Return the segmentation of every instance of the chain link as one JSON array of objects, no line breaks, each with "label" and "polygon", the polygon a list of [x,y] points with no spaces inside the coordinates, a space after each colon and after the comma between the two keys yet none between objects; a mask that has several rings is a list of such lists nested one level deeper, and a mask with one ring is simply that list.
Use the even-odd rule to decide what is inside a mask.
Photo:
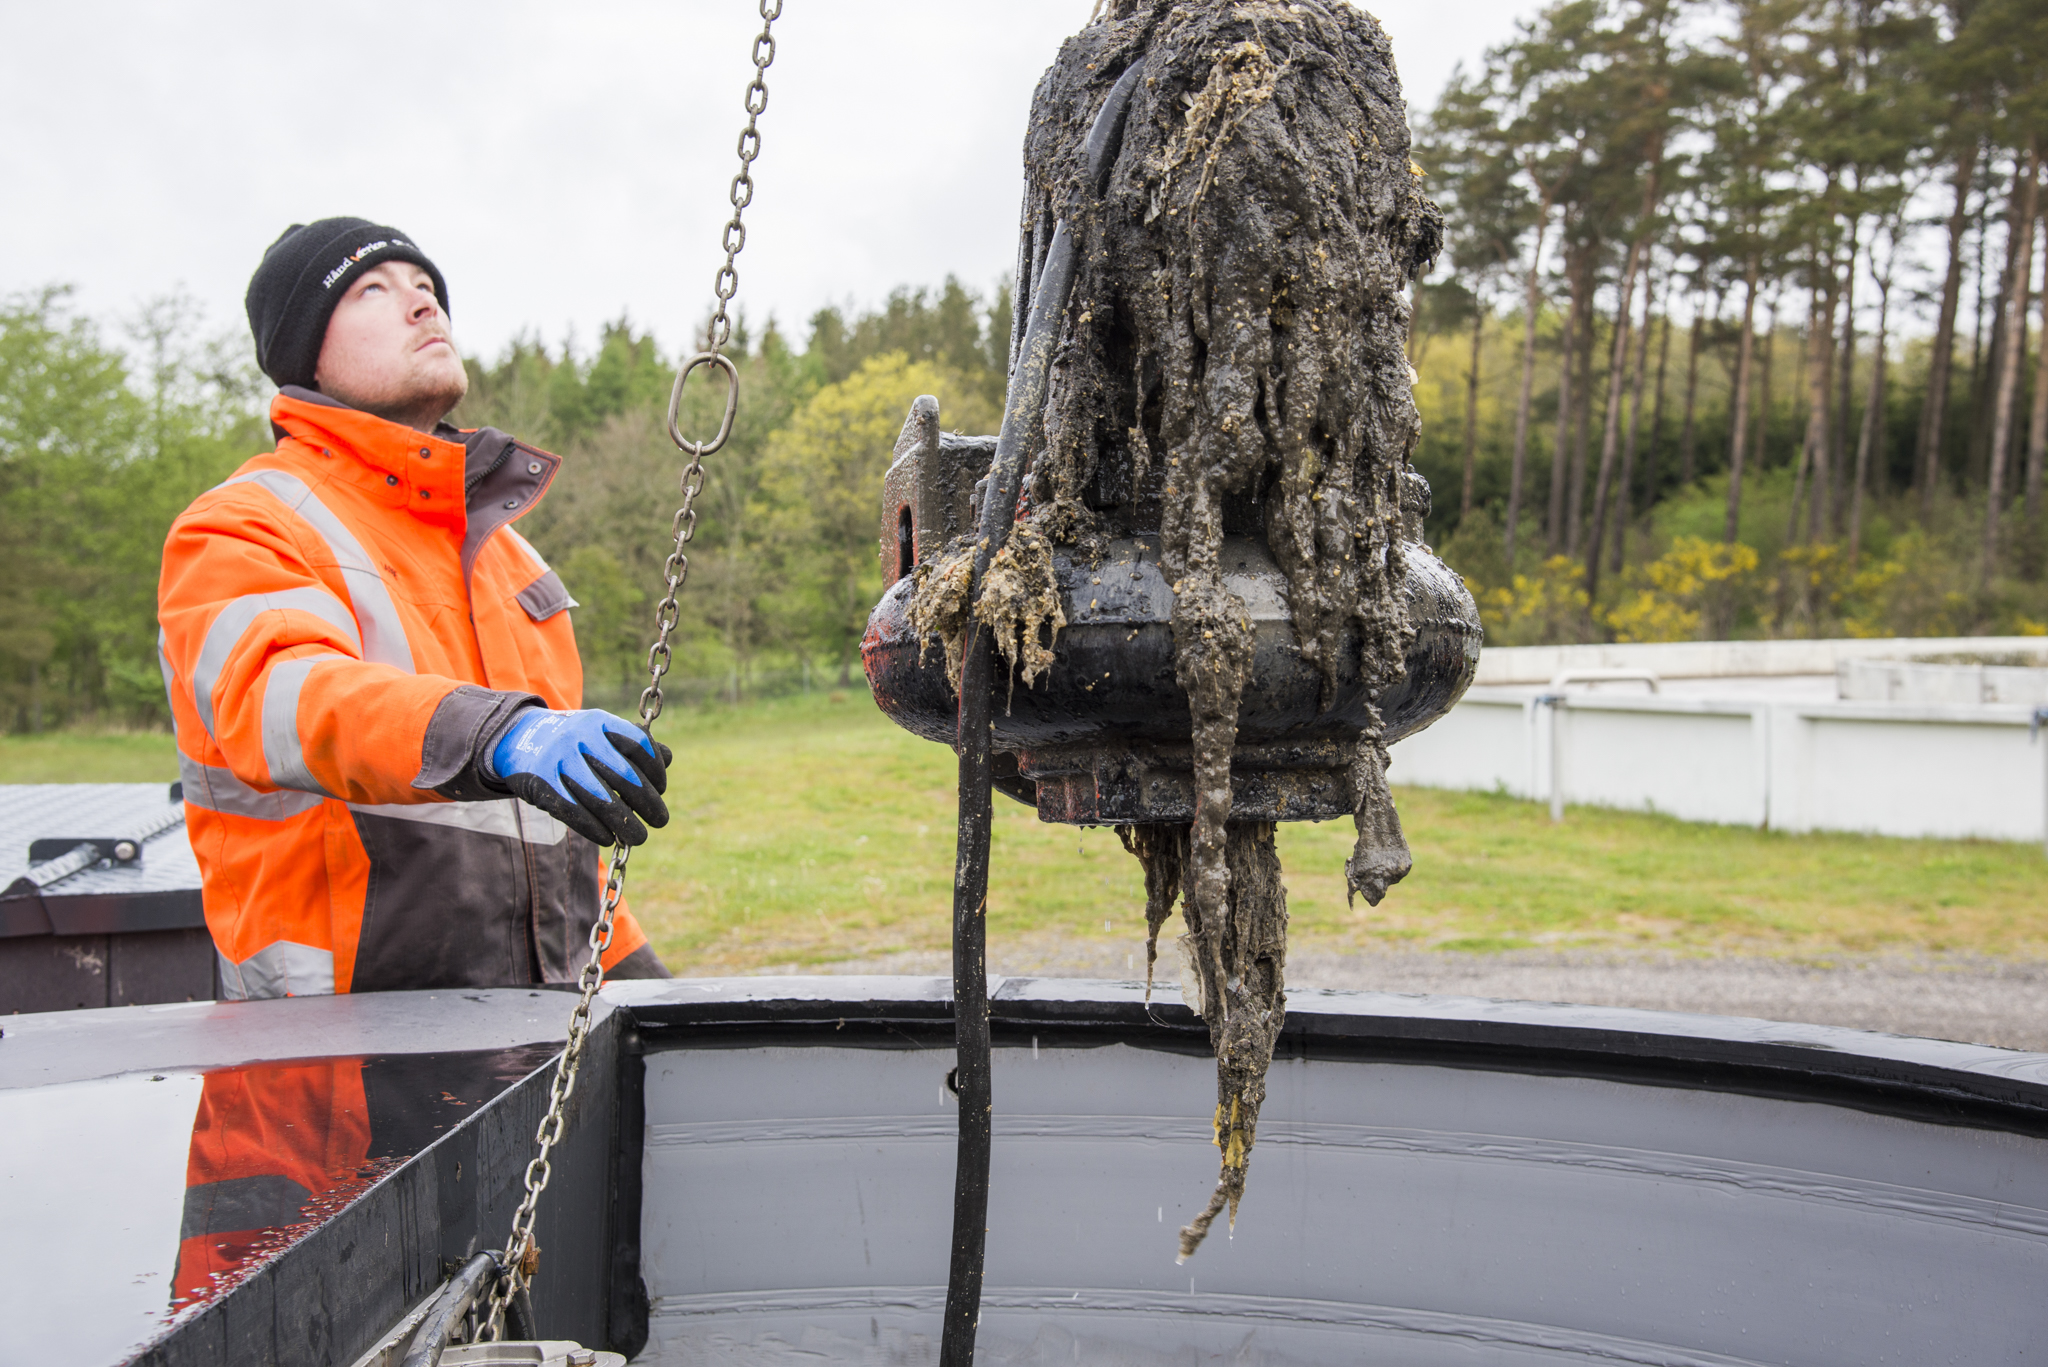
[{"label": "chain link", "polygon": [[[705,485],[704,457],[718,450],[729,437],[737,405],[739,376],[723,351],[731,336],[727,306],[737,291],[736,259],[746,242],[742,215],[754,195],[751,165],[761,150],[756,121],[769,102],[764,76],[776,53],[771,24],[781,16],[782,0],[759,0],[763,27],[752,46],[755,75],[744,94],[748,120],[737,145],[741,165],[728,194],[733,211],[720,240],[726,257],[714,280],[718,307],[708,327],[705,350],[685,361],[673,387],[669,412],[670,436],[691,459],[680,476],[681,502],[672,524],[673,547],[664,564],[665,595],[656,608],[656,637],[648,652],[649,685],[641,693],[638,714],[649,734],[664,708],[662,681],[672,662],[671,637],[680,619],[679,595],[690,571],[687,550],[698,524],[694,503]],[[535,1135],[536,1153],[523,1174],[524,1195],[514,1217],[481,1337],[495,1341],[502,1333],[507,1306],[537,1271],[540,1248],[532,1235],[538,1202],[551,1177],[550,1153],[563,1134],[566,1112],[586,1046],[594,997],[604,979],[602,956],[611,944],[631,848],[622,842],[614,846],[598,919],[589,934],[590,954],[578,977],[579,999],[571,1015],[564,1050],[550,1088],[548,1108]],[[685,440],[677,429],[683,385],[691,371],[708,363],[724,370],[728,389],[723,421],[714,439],[701,443]]]},{"label": "chain link", "polygon": [[[693,460],[684,473],[687,510],[691,477],[702,483],[701,459],[721,448],[730,436],[737,405],[738,376],[722,352],[730,340],[731,324],[728,307],[739,286],[735,261],[746,242],[743,214],[752,201],[755,187],[750,169],[762,146],[756,120],[769,104],[764,75],[776,53],[772,24],[780,16],[782,0],[761,0],[759,9],[765,25],[753,43],[752,60],[757,72],[745,92],[744,106],[749,117],[736,145],[740,166],[730,185],[728,196],[733,212],[720,237],[726,256],[714,279],[714,292],[719,304],[707,327],[705,348],[682,364],[671,392],[668,427],[672,441]],[[727,401],[719,430],[709,441],[697,442],[683,437],[678,424],[682,394],[690,372],[707,363],[723,367],[728,382]]]},{"label": "chain link", "polygon": [[731,337],[727,305],[737,291],[738,277],[734,261],[746,242],[742,215],[753,199],[754,185],[750,167],[761,151],[757,120],[769,103],[764,74],[774,59],[776,47],[771,24],[780,16],[782,0],[761,0],[759,9],[765,25],[753,44],[752,61],[757,73],[746,89],[744,105],[749,117],[736,145],[740,166],[729,187],[729,201],[734,211],[720,239],[727,256],[715,279],[715,292],[720,304],[708,327],[706,351],[721,352]]}]

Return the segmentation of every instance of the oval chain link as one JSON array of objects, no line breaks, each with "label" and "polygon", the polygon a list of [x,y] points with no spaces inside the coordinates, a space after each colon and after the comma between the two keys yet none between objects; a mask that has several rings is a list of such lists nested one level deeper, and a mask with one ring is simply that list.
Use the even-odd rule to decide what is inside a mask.
[{"label": "oval chain link", "polygon": [[[753,41],[755,75],[744,94],[748,120],[737,145],[741,165],[728,190],[733,211],[720,240],[726,256],[713,285],[719,304],[707,329],[706,348],[683,362],[672,390],[668,425],[672,440],[691,460],[680,476],[681,502],[672,524],[673,547],[664,564],[665,595],[657,607],[655,640],[648,652],[649,683],[640,696],[638,715],[649,732],[663,711],[662,681],[672,662],[671,638],[680,616],[678,597],[688,578],[688,547],[697,526],[696,500],[706,481],[703,458],[721,448],[730,435],[738,400],[739,375],[723,351],[731,336],[728,306],[738,287],[736,260],[746,241],[742,215],[754,195],[751,165],[761,150],[756,121],[769,102],[764,76],[776,53],[772,25],[781,15],[782,0],[759,0],[763,28]],[[614,846],[598,918],[589,935],[590,954],[578,977],[579,997],[571,1016],[563,1053],[550,1088],[548,1107],[535,1136],[537,1152],[524,1172],[522,1200],[515,1214],[480,1338],[499,1339],[509,1304],[537,1271],[540,1250],[532,1235],[538,1202],[551,1177],[550,1153],[562,1136],[568,1100],[573,1093],[587,1041],[594,997],[603,980],[602,956],[611,944],[631,847],[621,843]],[[723,370],[729,389],[718,434],[706,443],[690,442],[678,430],[680,399],[688,374],[707,363]]]}]

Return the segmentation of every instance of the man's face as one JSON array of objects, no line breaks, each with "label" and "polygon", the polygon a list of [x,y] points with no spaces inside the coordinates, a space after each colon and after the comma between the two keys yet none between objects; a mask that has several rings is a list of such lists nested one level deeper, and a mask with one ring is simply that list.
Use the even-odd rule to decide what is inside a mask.
[{"label": "man's face", "polygon": [[374,266],[349,286],[330,319],[315,373],[315,384],[323,394],[354,407],[423,431],[431,430],[466,395],[467,373],[453,343],[428,272],[411,262],[387,261]]}]

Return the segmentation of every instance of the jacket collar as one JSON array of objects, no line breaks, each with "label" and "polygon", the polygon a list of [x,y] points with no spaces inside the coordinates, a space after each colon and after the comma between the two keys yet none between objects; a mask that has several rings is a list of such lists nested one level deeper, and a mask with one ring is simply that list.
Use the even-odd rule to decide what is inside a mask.
[{"label": "jacket collar", "polygon": [[402,508],[421,521],[462,534],[467,523],[464,493],[466,449],[463,442],[421,432],[345,405],[310,390],[288,385],[274,399],[271,410],[272,428],[306,448],[315,462],[331,468],[332,476],[356,486],[373,501],[395,511]]},{"label": "jacket collar", "polygon": [[333,476],[354,485],[373,501],[459,535],[465,579],[482,544],[492,532],[526,514],[545,493],[560,465],[559,457],[523,445],[495,428],[462,431],[443,424],[430,435],[353,408],[311,390],[287,385],[273,401],[270,420],[281,442],[296,441],[315,463],[331,467]]}]

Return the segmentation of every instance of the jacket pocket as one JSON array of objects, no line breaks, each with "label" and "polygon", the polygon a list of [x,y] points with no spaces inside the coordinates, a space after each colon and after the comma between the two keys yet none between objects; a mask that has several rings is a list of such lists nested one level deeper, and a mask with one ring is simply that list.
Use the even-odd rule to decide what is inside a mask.
[{"label": "jacket pocket", "polygon": [[530,936],[533,887],[515,799],[482,802],[350,807],[350,812],[370,866],[351,991],[522,985],[535,981]]},{"label": "jacket pocket", "polygon": [[556,571],[549,569],[519,592],[515,599],[535,623],[544,622],[561,611],[580,605],[570,595]]}]

